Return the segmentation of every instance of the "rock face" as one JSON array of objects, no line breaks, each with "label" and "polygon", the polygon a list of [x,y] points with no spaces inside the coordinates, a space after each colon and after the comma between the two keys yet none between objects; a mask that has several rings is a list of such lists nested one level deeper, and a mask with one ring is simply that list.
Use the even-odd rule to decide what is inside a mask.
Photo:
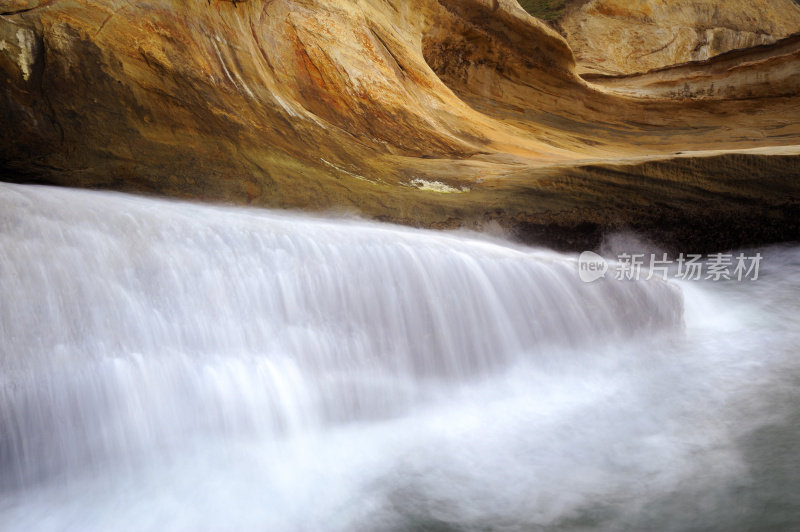
[{"label": "rock face", "polygon": [[272,0],[222,1],[154,0],[144,3],[115,0],[0,1],[0,171],[6,180],[106,188],[265,206],[356,211],[370,217],[432,227],[476,226],[493,219],[531,238],[571,247],[591,246],[606,229],[633,228],[668,244],[695,242],[694,250],[797,237],[799,226],[800,99],[796,74],[800,56],[795,48],[758,49],[737,59],[736,70],[703,66],[700,71],[736,92],[672,94],[684,74],[670,74],[668,90],[655,90],[640,80],[581,80],[570,47],[554,30],[524,12],[514,0]]},{"label": "rock face", "polygon": [[[703,100],[744,99],[793,96],[800,85],[800,71],[797,60],[800,49],[800,33],[772,44],[725,53],[708,60],[693,62],[651,70],[646,73],[614,76],[584,74],[584,78],[619,94],[658,99],[682,99]],[[756,64],[760,66],[756,69],[751,67]]]},{"label": "rock face", "polygon": [[630,74],[692,61],[705,60],[728,51],[773,43],[800,31],[800,6],[793,0],[760,0],[752,1],[730,0],[692,0],[684,1],[662,0],[570,0],[558,23],[575,51],[581,72],[613,74]]}]

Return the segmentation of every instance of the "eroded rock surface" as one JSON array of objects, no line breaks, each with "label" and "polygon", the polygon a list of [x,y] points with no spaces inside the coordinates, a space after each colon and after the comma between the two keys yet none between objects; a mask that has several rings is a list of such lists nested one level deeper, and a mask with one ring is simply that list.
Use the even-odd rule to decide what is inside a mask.
[{"label": "eroded rock surface", "polygon": [[656,90],[641,81],[582,80],[568,42],[545,24],[526,14],[514,0],[307,0],[185,1],[0,0],[0,171],[7,180],[114,189],[274,207],[348,210],[379,219],[433,227],[477,226],[494,219],[524,235],[571,247],[588,246],[607,230],[632,227],[670,245],[693,241],[697,249],[792,238],[798,231],[800,131],[796,49],[759,50],[736,59],[736,75],[700,69],[735,92],[671,94],[680,80],[669,78],[670,88]]},{"label": "eroded rock surface", "polygon": [[662,0],[569,0],[558,23],[576,53],[580,72],[615,74],[632,74],[687,62],[705,60],[729,51],[773,43],[800,31],[800,5],[794,0],[763,0],[751,1],[729,0],[692,0],[684,1]]}]

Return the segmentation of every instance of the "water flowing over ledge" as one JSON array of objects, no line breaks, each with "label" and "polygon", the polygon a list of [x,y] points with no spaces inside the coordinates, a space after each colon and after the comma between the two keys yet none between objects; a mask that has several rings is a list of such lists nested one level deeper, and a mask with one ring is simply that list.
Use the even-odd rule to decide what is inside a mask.
[{"label": "water flowing over ledge", "polygon": [[[427,232],[349,219],[312,218],[299,214],[197,205],[106,193],[0,184],[0,528],[11,530],[178,530],[215,529],[322,530],[509,529],[573,530],[577,521],[604,529],[685,529],[699,520],[728,530],[738,522],[762,523],[765,500],[790,508],[799,466],[784,452],[797,442],[795,397],[797,326],[793,311],[774,317],[775,309],[796,307],[798,254],[790,249],[767,254],[762,282],[736,287],[649,282],[580,282],[575,256],[523,247],[477,235]],[[658,508],[691,508],[704,501],[702,516],[687,510],[665,516]],[[793,518],[790,509],[773,513],[776,521]],[[720,510],[739,507],[736,517]],[[769,468],[780,457],[781,471]]]},{"label": "water flowing over ledge", "polygon": [[264,434],[311,427],[327,422],[382,416],[403,409],[417,394],[417,388],[432,380],[458,381],[500,370],[522,358],[545,358],[554,350],[681,326],[681,298],[677,288],[660,282],[582,284],[573,258],[450,234],[438,234],[356,221],[312,219],[298,215],[227,209],[106,194],[2,185],[1,290],[5,301],[0,316],[4,348],[4,399],[0,413],[6,427],[3,466],[23,479],[157,446],[181,445],[186,433],[205,432]]}]

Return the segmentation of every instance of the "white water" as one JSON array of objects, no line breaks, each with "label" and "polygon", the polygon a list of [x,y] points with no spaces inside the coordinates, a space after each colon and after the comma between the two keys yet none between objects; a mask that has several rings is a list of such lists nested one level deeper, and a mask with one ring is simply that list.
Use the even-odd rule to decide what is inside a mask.
[{"label": "white water", "polygon": [[470,235],[426,232],[349,220],[326,220],[291,214],[193,205],[103,193],[0,184],[0,530],[266,530],[273,531],[528,530],[796,530],[800,525],[800,352],[800,249],[765,249],[761,280],[749,283],[579,282],[575,258]]}]

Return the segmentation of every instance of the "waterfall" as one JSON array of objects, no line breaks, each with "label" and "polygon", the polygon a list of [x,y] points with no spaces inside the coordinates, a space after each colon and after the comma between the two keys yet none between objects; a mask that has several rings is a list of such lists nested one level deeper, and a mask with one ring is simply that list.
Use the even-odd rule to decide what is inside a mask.
[{"label": "waterfall", "polygon": [[[674,283],[659,281],[582,283],[575,257],[466,233],[437,233],[349,219],[195,204],[106,193],[1,184],[0,197],[0,493],[12,494],[7,507],[0,503],[0,527],[22,528],[20,514],[29,494],[74,489],[78,482],[110,482],[156,466],[167,470],[184,460],[191,463],[211,445],[230,458],[244,445],[260,459],[280,447],[302,470],[307,445],[348,434],[385,443],[401,437],[369,436],[378,428],[411,422],[429,436],[458,421],[460,409],[480,395],[481,413],[503,421],[515,409],[503,401],[533,393],[519,415],[535,417],[530,430],[560,434],[575,408],[584,424],[587,406],[620,384],[571,381],[582,370],[604,374],[624,356],[685,342],[683,291]],[[353,529],[353,521],[322,525],[311,516],[286,513],[272,530]],[[643,355],[622,372],[660,389]],[[675,380],[662,348],[656,375],[691,389],[691,381]],[[265,489],[276,478],[273,461],[259,483]],[[126,528],[108,521],[85,526],[90,529]],[[385,528],[404,529],[396,515]],[[653,402],[653,415],[672,417]],[[176,529],[196,529],[197,523],[175,525]],[[160,529],[140,522],[136,529]],[[648,431],[637,425],[635,438]],[[620,409],[636,417],[628,404]],[[34,528],[49,529],[43,519]]]}]

